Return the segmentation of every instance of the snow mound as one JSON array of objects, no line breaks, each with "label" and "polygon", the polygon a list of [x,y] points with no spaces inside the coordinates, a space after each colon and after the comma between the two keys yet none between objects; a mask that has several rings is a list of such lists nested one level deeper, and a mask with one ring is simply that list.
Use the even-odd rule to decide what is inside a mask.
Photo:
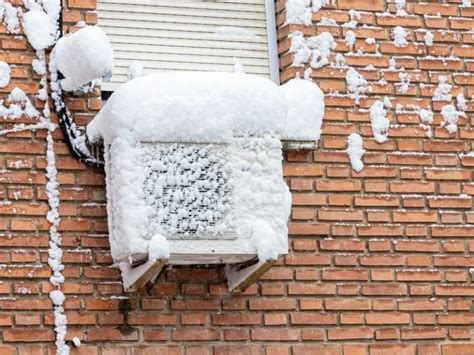
[{"label": "snow mound", "polygon": [[281,90],[285,98],[288,105],[288,113],[285,121],[286,125],[284,129],[284,135],[286,139],[306,139],[310,140],[319,139],[321,132],[321,127],[324,114],[324,95],[318,86],[313,83],[306,80],[294,79],[281,86]]},{"label": "snow mound", "polygon": [[456,133],[458,130],[457,122],[459,117],[466,117],[465,113],[461,111],[457,111],[454,105],[446,105],[442,107],[441,113],[443,121],[442,123],[441,121],[441,127],[446,127],[447,131],[450,133]]},{"label": "snow mound", "polygon": [[347,142],[348,140],[348,145],[347,152],[350,159],[351,165],[356,172],[360,172],[364,168],[364,164],[362,158],[365,152],[363,148],[363,139],[358,133],[353,133],[348,136]]},{"label": "snow mound", "polygon": [[[168,142],[201,142],[212,143],[227,142],[234,136],[270,134],[283,139],[287,138],[306,140],[314,140],[318,138],[324,109],[323,96],[317,85],[303,80],[290,82],[280,88],[270,80],[254,75],[235,73],[174,72],[152,74],[134,79],[121,86],[111,97],[96,117],[87,127],[87,133],[92,142],[102,137],[108,143],[122,131],[131,132],[135,139],[141,141]],[[305,99],[298,98],[293,92],[303,95]]]},{"label": "snow mound", "polygon": [[376,100],[372,105],[369,110],[369,114],[374,138],[378,143],[384,143],[387,139],[388,135],[388,131],[390,127],[390,122],[386,116],[388,112],[384,108],[384,104],[381,100]]},{"label": "snow mound", "polygon": [[47,48],[53,45],[55,41],[56,33],[56,28],[55,24],[49,16],[45,12],[38,10],[33,10],[26,12],[23,16],[22,23],[24,31],[30,44],[37,50],[42,50]]},{"label": "snow mound", "polygon": [[149,259],[152,260],[156,260],[165,258],[169,258],[170,254],[170,249],[169,244],[167,240],[163,235],[160,234],[156,234],[158,235],[153,236],[149,243],[148,247],[149,253]]},{"label": "snow mound", "polygon": [[113,51],[105,33],[98,26],[88,26],[69,36],[63,37],[57,42],[54,50],[58,69],[65,77],[61,82],[62,88],[66,91],[73,91],[90,82],[95,79],[103,77],[108,80],[112,75],[113,67]]}]

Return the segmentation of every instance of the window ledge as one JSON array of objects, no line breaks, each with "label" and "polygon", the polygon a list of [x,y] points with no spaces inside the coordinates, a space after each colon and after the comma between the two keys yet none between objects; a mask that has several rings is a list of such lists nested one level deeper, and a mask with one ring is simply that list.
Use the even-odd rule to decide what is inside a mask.
[{"label": "window ledge", "polygon": [[282,149],[285,150],[289,151],[300,150],[313,150],[318,148],[318,145],[319,141],[306,141],[286,140],[282,140]]}]

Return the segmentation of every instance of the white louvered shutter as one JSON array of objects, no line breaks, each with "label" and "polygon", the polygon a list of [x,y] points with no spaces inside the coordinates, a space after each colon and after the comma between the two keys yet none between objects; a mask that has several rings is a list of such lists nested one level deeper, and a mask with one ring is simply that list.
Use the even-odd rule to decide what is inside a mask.
[{"label": "white louvered shutter", "polygon": [[115,63],[114,76],[110,83],[103,83],[103,90],[113,90],[119,85],[127,80],[127,69],[132,61],[139,60],[143,65],[145,74],[162,71],[233,71],[235,63],[241,63],[247,73],[258,74],[278,82],[278,67],[273,0],[97,0],[98,25],[107,33],[114,50]]}]

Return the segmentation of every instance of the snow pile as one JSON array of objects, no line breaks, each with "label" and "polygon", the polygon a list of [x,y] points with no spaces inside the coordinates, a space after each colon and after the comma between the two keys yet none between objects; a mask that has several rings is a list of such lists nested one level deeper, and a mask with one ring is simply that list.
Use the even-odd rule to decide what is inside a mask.
[{"label": "snow pile", "polygon": [[405,10],[406,0],[395,0],[396,4],[396,10],[397,8],[396,15],[399,16],[407,16],[407,14]]},{"label": "snow pile", "polygon": [[360,104],[360,99],[363,94],[370,92],[371,88],[368,83],[354,68],[350,68],[346,74],[346,80],[347,90],[351,98],[354,99],[356,105]]},{"label": "snow pile", "polygon": [[19,33],[20,27],[20,23],[19,19],[23,14],[21,8],[12,6],[10,3],[6,3],[2,1],[0,3],[0,15],[4,24],[7,28],[8,32],[13,33]]},{"label": "snow pile", "polygon": [[317,69],[329,64],[329,58],[331,51],[336,48],[336,44],[332,35],[328,32],[323,32],[322,34],[305,39],[302,32],[296,31],[291,34],[291,42],[290,53],[293,53],[294,57],[292,66],[303,66],[311,57],[311,67]]},{"label": "snow pile", "polygon": [[128,69],[127,76],[129,80],[132,80],[139,77],[143,76],[143,65],[140,61],[136,60],[134,62],[133,60]]},{"label": "snow pile", "polygon": [[353,31],[349,30],[348,30],[345,35],[345,39],[344,40],[350,51],[352,52],[356,39],[355,33]]},{"label": "snow pile", "polygon": [[2,61],[0,61],[0,88],[4,88],[8,85],[10,81],[10,77],[11,71],[10,66],[6,63]]},{"label": "snow pile", "polygon": [[466,113],[459,111],[457,111],[454,105],[446,105],[442,107],[441,113],[443,120],[443,121],[440,126],[442,127],[446,127],[447,131],[450,133],[455,133],[458,131],[457,122],[459,117],[466,117]]},{"label": "snow pile", "polygon": [[39,116],[39,112],[35,108],[25,93],[19,88],[15,87],[11,92],[8,97],[6,101],[0,99],[0,117],[5,117],[9,119],[18,119],[24,116],[31,119]]},{"label": "snow pile", "polygon": [[106,80],[112,76],[113,64],[113,53],[111,45],[105,34],[99,27],[93,26],[88,26],[67,37],[62,37],[57,43],[54,49],[57,65],[57,69],[64,75],[65,79],[61,80],[61,86],[66,91],[73,91],[97,78],[104,77]]},{"label": "snow pile", "polygon": [[439,76],[438,81],[439,79],[439,83],[438,86],[435,91],[433,98],[433,101],[451,101],[452,97],[450,93],[452,87],[453,86],[447,83],[448,78],[445,76]]},{"label": "snow pile", "polygon": [[[103,137],[108,143],[122,131],[131,132],[136,139],[142,141],[195,142],[229,142],[233,136],[271,134],[283,139],[287,137],[286,129],[292,125],[290,133],[292,139],[313,140],[317,138],[324,108],[323,97],[316,85],[303,80],[290,82],[281,88],[269,80],[255,75],[232,73],[177,72],[153,74],[141,77],[124,84],[114,93],[100,112],[87,128],[88,137],[93,141]],[[297,110],[292,105],[296,104],[301,105],[302,101],[288,102],[284,97],[294,100],[290,90],[298,90],[312,101],[305,104],[306,109],[298,108],[300,116],[288,115],[289,109]]]},{"label": "snow pile", "polygon": [[311,25],[312,19],[312,11],[310,5],[311,0],[288,0],[286,4],[286,24],[303,24],[307,26]]},{"label": "snow pile", "polygon": [[432,31],[426,31],[424,38],[424,42],[426,46],[432,46],[433,44],[434,35],[433,35]]},{"label": "snow pile", "polygon": [[387,139],[388,135],[388,131],[390,127],[390,122],[386,116],[388,112],[384,108],[384,104],[381,100],[377,100],[371,105],[369,112],[374,139],[379,143],[384,143]]},{"label": "snow pile", "polygon": [[332,35],[328,32],[324,32],[317,36],[311,37],[307,39],[306,43],[309,48],[312,49],[311,64],[310,62],[311,67],[316,69],[325,66],[329,64],[329,57],[332,50],[336,48],[336,44]]},{"label": "snow pile", "polygon": [[362,158],[365,152],[363,148],[363,139],[358,133],[353,133],[348,136],[348,144],[347,153],[350,159],[351,165],[356,172],[361,172],[364,167],[364,163],[362,162]]},{"label": "snow pile", "polygon": [[306,43],[306,39],[304,37],[303,33],[299,31],[296,31],[290,34],[291,41],[291,45],[289,51],[291,53],[293,53],[293,62],[292,66],[301,67],[308,61],[311,56],[312,52]]},{"label": "snow pile", "polygon": [[22,23],[24,31],[30,44],[37,50],[42,50],[47,48],[51,46],[55,43],[56,33],[57,29],[55,23],[46,13],[40,10],[30,10],[23,15]]},{"label": "snow pile", "polygon": [[404,28],[400,26],[396,26],[394,30],[393,29],[394,43],[397,48],[407,47],[408,44],[407,39],[408,34]]},{"label": "snow pile", "polygon": [[321,132],[321,127],[324,114],[324,95],[318,86],[311,82],[304,80],[294,79],[281,86],[281,90],[288,106],[288,112],[285,120],[284,135],[285,139],[297,140],[302,137],[302,132],[306,132],[307,138],[312,137],[312,140],[319,139]]},{"label": "snow pile", "polygon": [[462,4],[459,6],[462,8],[468,8],[472,6],[471,4],[471,0],[462,0]]}]

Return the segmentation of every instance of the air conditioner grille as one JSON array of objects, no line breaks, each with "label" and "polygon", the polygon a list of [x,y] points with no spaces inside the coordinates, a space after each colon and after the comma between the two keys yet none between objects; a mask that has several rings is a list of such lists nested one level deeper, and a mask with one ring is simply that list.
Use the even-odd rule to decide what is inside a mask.
[{"label": "air conditioner grille", "polygon": [[143,151],[143,161],[145,169],[145,179],[144,183],[145,201],[151,212],[150,218],[152,233],[161,232],[170,239],[187,238],[203,238],[207,239],[218,238],[232,238],[235,234],[235,225],[232,214],[232,196],[229,181],[229,173],[226,169],[226,163],[227,159],[225,145],[185,144],[144,144]]}]

